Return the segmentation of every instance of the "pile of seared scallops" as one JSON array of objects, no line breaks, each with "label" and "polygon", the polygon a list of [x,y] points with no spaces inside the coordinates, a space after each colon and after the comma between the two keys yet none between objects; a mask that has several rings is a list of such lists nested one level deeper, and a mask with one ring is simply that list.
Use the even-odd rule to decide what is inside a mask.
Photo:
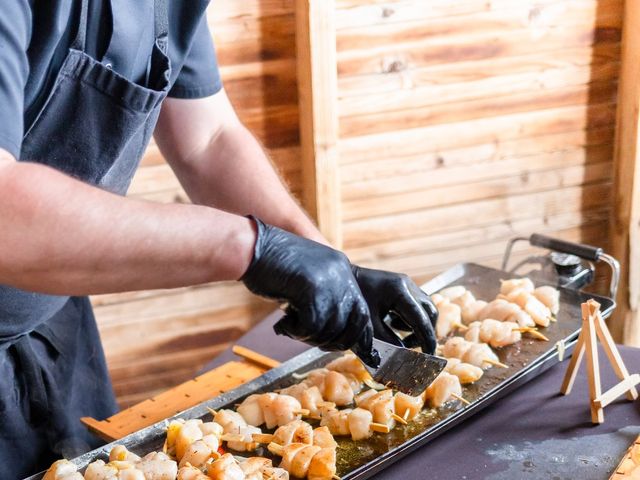
[{"label": "pile of seared scallops", "polygon": [[[140,457],[119,444],[111,450],[108,461],[95,460],[81,474],[74,464],[66,460],[56,461],[44,475],[44,480],[284,480],[290,477],[313,480],[336,480],[336,457],[338,445],[333,437],[346,436],[357,442],[376,434],[386,434],[398,425],[408,425],[425,407],[438,408],[450,402],[466,403],[461,386],[478,381],[486,369],[503,366],[494,350],[520,341],[525,334],[542,341],[547,339],[539,330],[555,320],[559,307],[559,291],[549,286],[535,287],[530,279],[503,280],[498,297],[490,302],[475,299],[472,293],[461,286],[449,287],[431,296],[439,311],[436,333],[439,338],[438,354],[448,359],[447,367],[422,394],[416,397],[393,391],[374,382],[360,361],[349,352],[322,367],[297,376],[298,383],[275,392],[250,395],[234,409],[211,410],[212,420],[206,422],[198,419],[170,421],[163,450]],[[251,455],[253,451],[266,449],[277,462],[277,467],[271,458]]]}]

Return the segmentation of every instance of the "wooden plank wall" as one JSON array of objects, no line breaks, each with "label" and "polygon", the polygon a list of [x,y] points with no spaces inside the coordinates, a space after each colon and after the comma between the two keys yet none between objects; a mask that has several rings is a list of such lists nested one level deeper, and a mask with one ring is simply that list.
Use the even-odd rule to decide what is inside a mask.
[{"label": "wooden plank wall", "polygon": [[616,91],[619,66],[622,7],[621,0],[538,0],[534,1],[422,0],[373,1],[369,0],[336,0],[342,201],[344,247],[353,260],[377,267],[407,272],[421,282],[458,261],[471,260],[497,266],[507,238],[536,231],[607,246],[611,195],[612,153]]},{"label": "wooden plank wall", "polygon": [[[167,291],[143,292],[95,297],[96,314],[116,392],[122,406],[130,405],[190,378],[207,362],[273,309],[273,305],[259,300],[238,284],[224,283]],[[281,0],[214,0],[208,12],[209,25],[215,40],[224,85],[240,117],[264,145],[294,193],[299,197],[301,188],[296,80],[294,12],[293,2]],[[156,146],[151,144],[145,156],[143,163],[132,184],[130,195],[163,202],[187,200],[169,166],[165,163]]]},{"label": "wooden plank wall", "polygon": [[[406,272],[422,282],[456,262],[470,260],[496,266],[509,237],[536,231],[608,246],[615,105],[619,65],[622,0],[336,0],[336,15],[339,129],[338,149],[343,246],[354,261],[371,266]],[[271,309],[233,283],[165,291],[95,297],[94,304],[120,404],[128,405],[190,377],[204,363]],[[225,86],[243,121],[258,135],[298,197],[304,184],[301,178],[296,80],[294,0],[215,0],[209,9],[209,21],[215,38]],[[185,201],[174,176],[152,144],[132,187],[131,194],[158,201]]]}]

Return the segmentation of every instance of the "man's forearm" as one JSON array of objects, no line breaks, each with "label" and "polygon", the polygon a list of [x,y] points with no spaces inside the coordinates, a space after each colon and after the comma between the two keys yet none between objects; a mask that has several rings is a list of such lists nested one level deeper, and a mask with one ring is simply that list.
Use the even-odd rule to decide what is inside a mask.
[{"label": "man's forearm", "polygon": [[185,286],[212,281],[239,279],[251,261],[255,239],[255,228],[248,219],[206,207],[191,205],[164,205],[123,198],[82,183],[45,166],[8,160],[0,153],[0,283],[44,293],[75,295]]},{"label": "man's forearm", "polygon": [[172,166],[193,202],[211,206],[242,215],[251,213],[276,226],[322,243],[327,242],[310,219],[289,193],[256,139],[239,121],[224,91],[203,99],[187,100],[170,98],[165,101],[156,130],[156,139],[163,153]]},{"label": "man's forearm", "polygon": [[212,205],[225,210],[240,214],[252,213],[269,223],[314,240],[324,242],[324,239],[315,226],[290,194],[254,136],[241,123],[222,130],[201,154],[199,161],[191,162],[192,168],[183,170],[179,174],[193,201],[205,205]]}]

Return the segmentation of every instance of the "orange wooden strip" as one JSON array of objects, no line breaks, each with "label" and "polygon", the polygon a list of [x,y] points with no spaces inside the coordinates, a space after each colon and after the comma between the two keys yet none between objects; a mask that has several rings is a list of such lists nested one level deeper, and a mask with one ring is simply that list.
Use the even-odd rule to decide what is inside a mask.
[{"label": "orange wooden strip", "polygon": [[122,437],[175,415],[187,409],[219,395],[261,375],[265,372],[265,368],[258,366],[254,363],[245,361],[232,361],[208,372],[165,392],[122,411],[103,421],[99,421],[89,417],[83,417],[81,420],[90,430],[106,440],[111,441]]},{"label": "orange wooden strip", "polygon": [[279,362],[240,345],[234,345],[232,348],[233,353],[249,361],[257,364],[263,367],[270,368],[274,368],[280,365],[280,362]]}]

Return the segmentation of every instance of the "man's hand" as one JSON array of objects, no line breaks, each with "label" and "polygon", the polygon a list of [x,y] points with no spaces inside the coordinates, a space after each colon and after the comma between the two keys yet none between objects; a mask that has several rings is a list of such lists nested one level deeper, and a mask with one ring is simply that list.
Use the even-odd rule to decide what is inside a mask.
[{"label": "man's hand", "polygon": [[438,314],[437,309],[430,299],[408,276],[385,271],[364,268],[353,265],[352,270],[369,308],[375,337],[386,342],[398,345],[404,344],[384,321],[388,314],[392,319],[394,327],[398,327],[402,330],[414,332],[411,339],[415,339],[424,352],[431,354],[435,351],[436,343],[435,326]]},{"label": "man's hand", "polygon": [[249,268],[241,279],[250,290],[256,294],[288,303],[286,314],[274,327],[276,333],[285,335],[325,349],[344,350],[354,347],[365,355],[371,354],[373,329],[370,319],[369,310],[351,270],[351,265],[345,255],[338,251],[266,224],[256,219],[258,232],[253,259]]},{"label": "man's hand", "polygon": [[[432,325],[436,317],[435,309],[427,297],[406,277],[384,272],[354,268],[354,272],[343,254],[275,228],[261,223],[254,261],[243,279],[254,293],[288,302],[287,314],[277,327],[280,332],[315,345],[334,349],[359,348],[359,353],[371,352],[371,331],[382,339],[396,343],[401,342],[382,321],[387,313],[411,331],[425,351],[432,352],[436,343]],[[326,245],[325,239],[289,194],[256,140],[240,123],[223,89],[211,97],[195,100],[167,99],[164,103],[156,131],[158,144],[193,202],[243,215],[252,214],[277,227]]]}]

